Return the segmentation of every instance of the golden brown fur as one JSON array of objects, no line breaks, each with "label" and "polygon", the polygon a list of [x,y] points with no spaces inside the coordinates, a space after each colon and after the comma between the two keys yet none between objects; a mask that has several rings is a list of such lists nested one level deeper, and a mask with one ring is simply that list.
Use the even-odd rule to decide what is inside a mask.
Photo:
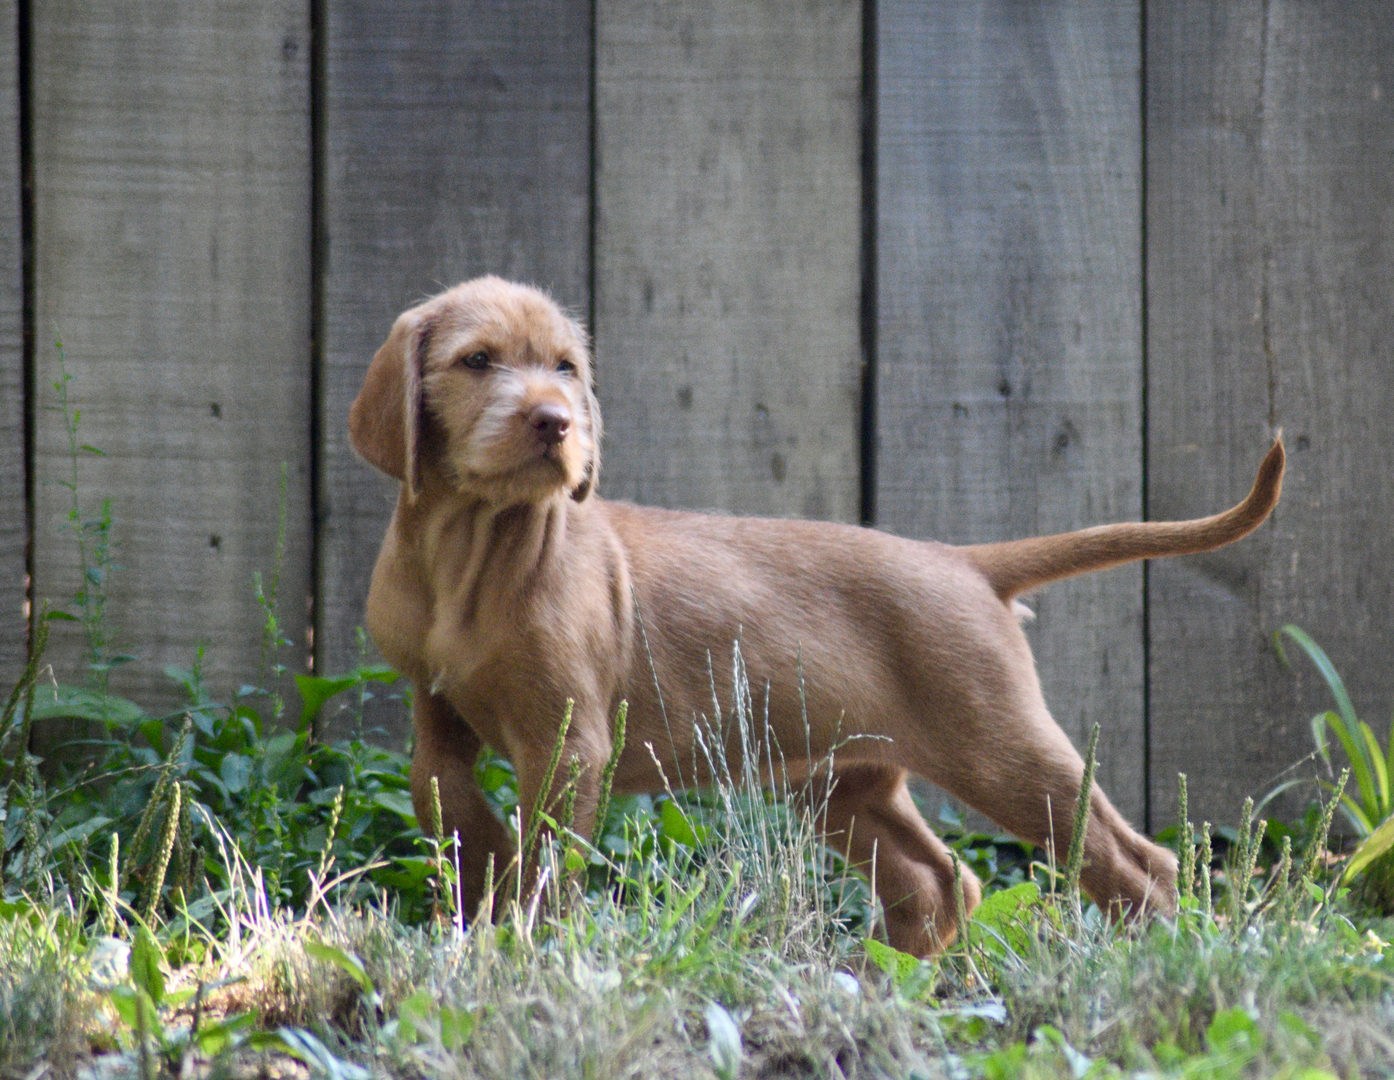
[{"label": "golden brown fur", "polygon": [[[404,313],[377,354],[349,417],[352,442],[368,461],[404,482],[372,581],[366,620],[376,644],[416,685],[413,795],[419,820],[429,821],[429,778],[439,776],[445,829],[462,837],[467,896],[478,897],[489,851],[509,857],[509,840],[474,785],[473,763],[483,741],[509,756],[517,769],[525,814],[535,803],[566,699],[576,700],[566,750],[583,764],[575,821],[582,833],[592,827],[601,768],[610,753],[610,722],[621,699],[629,701],[629,737],[615,780],[617,791],[661,786],[646,743],[677,773],[693,764],[695,722],[711,710],[713,675],[720,700],[731,700],[730,650],[737,637],[754,687],[768,686],[770,723],[786,749],[808,745],[816,762],[851,734],[866,734],[839,748],[827,824],[830,839],[863,866],[876,857],[875,879],[894,946],[918,954],[932,953],[954,936],[951,855],[918,815],[905,786],[907,771],[927,777],[1027,841],[1065,847],[1083,770],[1081,759],[1049,714],[1010,598],[1046,581],[1145,557],[1205,550],[1233,541],[1261,524],[1279,496],[1284,452],[1275,443],[1247,500],[1224,515],[1186,523],[1130,523],[1018,542],[958,548],[837,524],[699,515],[604,501],[591,492],[599,471],[600,421],[584,332],[543,293],[491,277],[467,282]],[[1174,905],[1175,858],[1133,831],[1097,788],[1091,802],[1083,885],[1098,902],[1131,912]],[[968,905],[981,896],[977,880],[963,870]]]}]

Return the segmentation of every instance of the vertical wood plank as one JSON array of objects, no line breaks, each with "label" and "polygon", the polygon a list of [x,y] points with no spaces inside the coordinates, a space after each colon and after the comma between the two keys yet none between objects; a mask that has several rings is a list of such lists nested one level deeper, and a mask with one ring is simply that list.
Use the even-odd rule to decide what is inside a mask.
[{"label": "vertical wood plank", "polygon": [[597,5],[596,352],[607,431],[603,494],[653,504],[855,521],[859,516],[860,4],[854,0],[653,2],[602,0]]},{"label": "vertical wood plank", "polygon": [[[1278,664],[1269,635],[1285,622],[1297,622],[1323,644],[1347,680],[1357,707],[1381,734],[1394,696],[1394,673],[1387,656],[1394,587],[1394,534],[1387,525],[1394,498],[1394,352],[1394,214],[1394,109],[1394,23],[1382,6],[1348,2],[1314,5],[1274,0],[1263,5],[1151,4],[1148,13],[1149,510],[1155,518],[1194,516],[1224,506],[1245,493],[1270,436],[1282,426],[1290,455],[1282,503],[1259,534],[1211,555],[1154,564],[1150,574],[1152,776],[1154,804],[1165,817],[1174,812],[1176,771],[1188,772],[1195,819],[1234,821],[1244,795],[1261,796],[1291,774],[1284,771],[1312,750],[1306,720],[1330,700],[1309,663],[1297,660],[1297,678]],[[1297,808],[1310,790],[1273,809],[1282,814]]]},{"label": "vertical wood plank", "polygon": [[[397,0],[357,3],[329,0],[327,34],[324,332],[323,336],[319,655],[322,670],[338,673],[358,661],[355,628],[361,625],[370,574],[396,497],[397,484],[379,475],[354,454],[347,441],[346,416],[368,363],[400,311],[444,287],[485,272],[538,283],[584,317],[589,303],[591,17],[588,5],[551,0],[424,5]],[[408,727],[401,709],[379,701],[366,722],[396,745]],[[331,728],[345,731],[346,717]]]},{"label": "vertical wood plank", "polygon": [[[1045,5],[1023,0],[890,0],[879,8],[877,523],[893,532],[959,543],[1009,539],[1141,517],[1141,411],[1139,11],[1126,0],[1073,0]],[[1101,723],[1099,782],[1127,817],[1141,826],[1144,807],[1143,647],[1141,570],[1134,566],[1053,585],[1028,601],[1038,614],[1030,634],[1048,703],[1063,729],[1082,747],[1094,722]]]},{"label": "vertical wood plank", "polygon": [[[293,643],[280,659],[303,671],[309,567],[309,170],[308,23],[305,3],[235,1],[192,7],[169,0],[95,6],[68,0],[43,0],[32,5],[38,370],[36,596],[67,604],[78,582],[74,541],[62,529],[71,496],[54,482],[70,473],[66,431],[49,407],[58,373],[54,334],[66,343],[71,396],[82,411],[80,440],[105,450],[106,458],[83,457],[79,479],[88,518],[110,497],[115,522],[110,614],[117,647],[140,658],[118,671],[112,685],[154,709],[173,703],[180,694],[162,673],[166,664],[190,665],[198,641],[207,644],[205,675],[214,693],[227,696],[258,675],[263,618],[253,595],[252,571],[272,574],[280,465],[289,464],[285,555],[279,581],[283,630]],[[61,678],[79,681],[85,673],[80,630],[68,623],[56,625],[53,660]]]},{"label": "vertical wood plank", "polygon": [[0,11],[0,688],[8,687],[24,663],[27,649],[27,620],[25,616],[25,588],[28,518],[25,484],[25,392],[22,307],[23,301],[20,201],[20,142],[18,25],[16,5],[9,4]]}]

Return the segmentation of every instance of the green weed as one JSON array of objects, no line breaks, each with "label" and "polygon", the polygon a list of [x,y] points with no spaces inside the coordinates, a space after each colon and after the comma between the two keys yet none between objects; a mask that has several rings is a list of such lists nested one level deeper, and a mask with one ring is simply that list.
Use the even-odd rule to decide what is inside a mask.
[{"label": "green weed", "polygon": [[[1328,731],[1335,734],[1347,758],[1356,784],[1353,792],[1342,791],[1339,805],[1362,841],[1346,864],[1345,881],[1361,879],[1362,891],[1368,901],[1386,913],[1394,913],[1394,790],[1391,786],[1391,776],[1394,772],[1394,725],[1383,746],[1368,724],[1358,718],[1344,682],[1324,650],[1298,626],[1287,624],[1273,635],[1280,658],[1287,664],[1282,642],[1284,635],[1297,643],[1321,673],[1338,709],[1319,713],[1311,719],[1312,736],[1319,756],[1330,771],[1331,757]],[[1273,794],[1302,781],[1293,781],[1279,787]]]}]

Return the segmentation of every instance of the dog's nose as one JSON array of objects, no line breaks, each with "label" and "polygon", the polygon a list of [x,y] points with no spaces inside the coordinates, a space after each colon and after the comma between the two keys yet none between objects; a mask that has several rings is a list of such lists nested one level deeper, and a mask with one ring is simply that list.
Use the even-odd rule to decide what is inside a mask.
[{"label": "dog's nose", "polygon": [[554,403],[544,403],[534,406],[528,415],[528,421],[540,440],[548,446],[560,443],[568,433],[571,422],[571,413],[566,406]]}]

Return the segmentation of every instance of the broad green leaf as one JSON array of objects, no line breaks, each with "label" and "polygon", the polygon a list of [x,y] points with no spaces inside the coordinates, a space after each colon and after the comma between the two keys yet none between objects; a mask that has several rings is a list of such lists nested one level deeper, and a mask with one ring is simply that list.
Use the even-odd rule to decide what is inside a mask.
[{"label": "broad green leaf", "polygon": [[1390,729],[1387,739],[1386,773],[1394,778],[1394,717],[1391,717]]},{"label": "broad green leaf", "polygon": [[430,1035],[432,1019],[437,1010],[435,1000],[427,990],[420,989],[402,1001],[399,1006],[400,1031],[409,1037],[418,1036],[424,1037]]},{"label": "broad green leaf", "polygon": [[1030,912],[1039,904],[1040,889],[1034,882],[1023,882],[1012,887],[989,894],[974,912],[969,924],[969,939],[1000,955],[1004,947],[1019,955],[1024,955],[1030,947],[1031,932],[1027,919]]},{"label": "broad green leaf", "polygon": [[219,776],[227,791],[236,795],[246,789],[251,778],[253,769],[252,761],[242,755],[234,752],[227,752],[219,765]]},{"label": "broad green leaf", "polygon": [[1275,635],[1275,644],[1281,660],[1288,663],[1282,646],[1281,635],[1285,634],[1298,643],[1321,673],[1337,704],[1338,710],[1347,725],[1353,727],[1356,722],[1356,714],[1342,679],[1324,650],[1302,629],[1293,624],[1286,624]]},{"label": "broad green leaf", "polygon": [[465,1047],[471,1036],[475,1026],[475,1016],[469,1011],[441,1005],[439,1014],[441,1041],[446,1050],[452,1053],[457,1053]]},{"label": "broad green leaf", "polygon": [[877,940],[868,938],[862,943],[868,955],[892,980],[898,987],[915,972],[920,964],[919,959],[913,955],[900,951]]},{"label": "broad green leaf", "polygon": [[351,674],[334,678],[297,674],[293,677],[302,697],[302,708],[300,726],[302,730],[309,726],[322,707],[332,696],[359,684]]},{"label": "broad green leaf", "polygon": [[434,861],[425,857],[413,856],[397,856],[390,867],[384,867],[373,870],[370,875],[373,881],[403,891],[409,891],[419,886],[430,876],[434,869]]},{"label": "broad green leaf", "polygon": [[1390,807],[1389,775],[1385,763],[1383,751],[1369,725],[1361,720],[1359,727],[1372,761],[1377,794],[1379,798],[1378,806],[1372,808],[1381,818],[1388,815]]},{"label": "broad green leaf", "polygon": [[1293,1012],[1284,1010],[1279,1013],[1278,1020],[1281,1026],[1290,1034],[1306,1042],[1313,1049],[1320,1048],[1324,1042],[1321,1034]]},{"label": "broad green leaf", "polygon": [[451,1053],[457,1053],[465,1047],[475,1027],[475,1017],[471,1011],[438,1005],[427,990],[419,990],[403,1001],[399,1007],[398,1033],[405,1041],[432,1040]]},{"label": "broad green leaf", "polygon": [[401,675],[386,664],[361,665],[345,675],[329,677],[296,674],[294,678],[302,697],[302,706],[300,729],[306,731],[322,707],[330,698],[344,691],[371,681],[393,684]]},{"label": "broad green leaf", "polygon": [[142,1024],[147,1032],[158,1035],[161,1031],[157,1012],[153,1003],[143,990],[133,986],[119,986],[110,991],[108,998],[123,1023],[132,1030],[139,1030]]},{"label": "broad green leaf", "polygon": [[1353,799],[1349,794],[1342,794],[1341,799],[1341,805],[1347,816],[1356,827],[1362,836],[1368,836],[1374,829],[1373,824],[1360,806]]},{"label": "broad green leaf", "polygon": [[663,835],[668,838],[687,847],[694,847],[698,845],[700,837],[705,835],[705,827],[695,826],[677,802],[668,798],[661,804],[660,821]]},{"label": "broad green leaf", "polygon": [[132,947],[129,963],[132,982],[140,989],[146,993],[155,1005],[163,1003],[165,983],[163,968],[164,955],[149,929],[143,925],[139,929]]},{"label": "broad green leaf", "polygon": [[104,696],[93,691],[77,687],[42,683],[35,687],[33,716],[35,720],[70,718],[86,720],[129,728],[137,724],[145,715],[140,707],[129,700],[110,694]]},{"label": "broad green leaf", "polygon": [[1033,1034],[1037,1040],[1052,1045],[1065,1059],[1075,1080],[1080,1080],[1089,1075],[1094,1065],[1094,1060],[1072,1046],[1061,1031],[1052,1025],[1045,1024],[1038,1027]]},{"label": "broad green leaf", "polygon": [[1253,1020],[1244,1009],[1235,1007],[1218,1011],[1206,1031],[1206,1040],[1211,1051],[1251,1052],[1257,1048],[1258,1030]]},{"label": "broad green leaf", "polygon": [[370,994],[374,992],[374,986],[361,961],[356,955],[320,941],[306,940],[304,946],[306,953],[314,958],[338,967],[352,977],[358,984],[364,993]]},{"label": "broad green leaf", "polygon": [[57,834],[48,842],[55,851],[70,843],[80,841],[111,822],[110,818],[98,814],[80,823],[70,827]]},{"label": "broad green leaf", "polygon": [[[1321,722],[1331,728],[1336,734],[1350,762],[1352,772],[1356,780],[1363,815],[1368,819],[1376,804],[1377,800],[1371,766],[1366,756],[1366,749],[1363,743],[1357,741],[1340,717],[1334,713],[1328,712],[1321,715]],[[1314,718],[1313,725],[1317,725],[1318,721]]]},{"label": "broad green leaf", "polygon": [[1367,836],[1351,855],[1350,860],[1342,876],[1342,882],[1348,883],[1373,862],[1394,847],[1394,817],[1388,818]]},{"label": "broad green leaf", "polygon": [[325,1075],[331,1080],[370,1080],[372,1074],[367,1069],[337,1057],[313,1034],[301,1028],[282,1027],[276,1032],[255,1032],[246,1042],[254,1050],[280,1051],[289,1054],[309,1066],[312,1072]]},{"label": "broad green leaf", "polygon": [[197,1042],[201,1052],[210,1057],[215,1057],[229,1049],[239,1041],[238,1036],[256,1026],[257,1018],[254,1013],[241,1013],[207,1026],[201,1026],[198,1033]]},{"label": "broad green leaf", "polygon": [[373,794],[372,802],[376,805],[397,814],[410,826],[414,826],[418,824],[410,797],[406,793],[398,791],[378,791]]}]

